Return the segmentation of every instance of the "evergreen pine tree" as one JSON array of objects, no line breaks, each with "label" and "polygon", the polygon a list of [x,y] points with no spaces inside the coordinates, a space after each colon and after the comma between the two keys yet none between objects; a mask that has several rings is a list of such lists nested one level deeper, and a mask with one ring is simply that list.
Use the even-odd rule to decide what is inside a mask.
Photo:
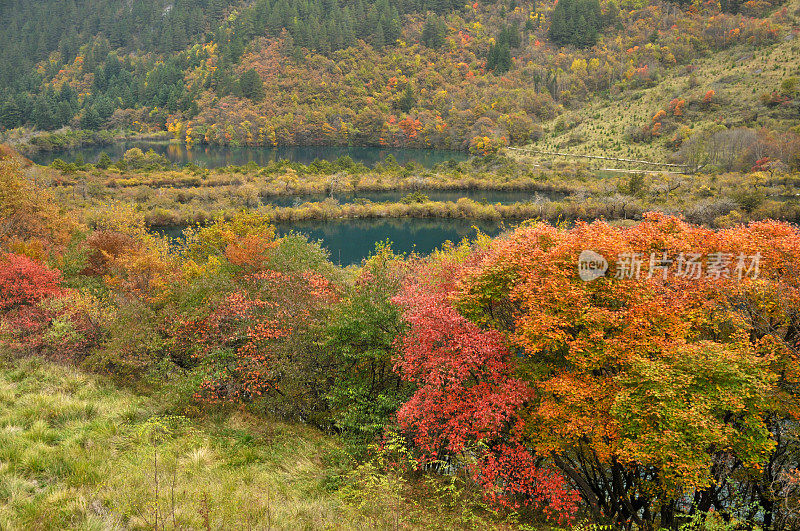
[{"label": "evergreen pine tree", "polygon": [[508,44],[503,39],[491,46],[487,58],[487,69],[494,71],[497,74],[501,74],[510,70],[513,65],[511,54]]},{"label": "evergreen pine tree", "polygon": [[416,105],[416,99],[414,95],[414,92],[409,82],[406,86],[402,95],[397,104],[397,108],[401,111],[407,113]]},{"label": "evergreen pine tree", "polygon": [[60,100],[57,104],[56,121],[56,125],[59,126],[68,125],[74,115],[73,109],[68,100]]},{"label": "evergreen pine tree", "polygon": [[92,105],[85,109],[83,114],[80,120],[80,128],[90,130],[98,129],[101,124],[101,120],[98,112],[96,108]]},{"label": "evergreen pine tree", "polygon": [[9,129],[19,127],[23,123],[21,110],[13,99],[10,99],[3,102],[0,106],[0,127],[8,128]]},{"label": "evergreen pine tree", "polygon": [[549,34],[550,39],[559,44],[565,43],[567,38],[566,13],[565,4],[569,2],[569,0],[561,0],[556,6],[552,13]]},{"label": "evergreen pine tree", "polygon": [[379,49],[385,46],[386,42],[382,25],[378,23],[375,30],[374,34],[372,36],[372,42],[374,47]]},{"label": "evergreen pine tree", "polygon": [[32,118],[36,127],[42,130],[51,130],[57,128],[56,119],[56,115],[55,104],[52,98],[46,93],[39,96],[36,100],[33,107],[33,113]]},{"label": "evergreen pine tree", "polygon": [[253,101],[258,101],[263,98],[265,94],[262,80],[254,68],[243,73],[239,82],[240,92],[243,97],[250,99]]},{"label": "evergreen pine tree", "polygon": [[581,47],[591,46],[596,42],[599,30],[602,25],[602,15],[598,0],[560,0],[554,9],[551,16],[549,35],[552,40],[561,45],[569,44]]}]

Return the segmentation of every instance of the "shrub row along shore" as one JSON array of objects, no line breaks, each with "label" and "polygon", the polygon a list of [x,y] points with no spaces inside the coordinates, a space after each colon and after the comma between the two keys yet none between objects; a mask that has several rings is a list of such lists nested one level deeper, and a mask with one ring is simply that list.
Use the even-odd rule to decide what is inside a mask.
[{"label": "shrub row along shore", "polygon": [[[507,204],[487,204],[462,197],[457,201],[430,201],[408,204],[401,202],[354,204],[340,204],[334,199],[318,202],[306,202],[298,206],[286,207],[261,206],[252,210],[266,216],[274,223],[355,219],[391,219],[414,218],[482,220],[489,221],[537,219],[553,223],[595,219],[620,220],[639,220],[646,210],[641,202],[626,203],[598,200],[570,201],[543,201]],[[206,223],[216,218],[233,219],[242,209],[233,209],[220,211],[155,209],[146,213],[145,220],[149,226],[160,227]],[[795,222],[800,221],[800,205],[777,202],[768,202],[756,214],[756,219],[780,219]],[[731,211],[727,215],[715,217],[716,225],[723,226],[741,219],[736,211]],[[687,216],[693,222],[696,216]]]},{"label": "shrub row along shore", "polygon": [[[766,172],[685,175],[618,174],[593,171],[584,165],[561,163],[548,168],[532,167],[523,161],[496,155],[459,162],[450,161],[428,169],[414,163],[401,165],[391,158],[370,168],[345,156],[335,161],[315,161],[308,165],[281,160],[262,166],[251,164],[210,169],[189,165],[179,169],[159,154],[132,149],[116,162],[103,155],[97,164],[56,160],[50,167],[37,166],[31,170],[37,183],[50,187],[63,204],[88,213],[115,201],[128,204],[141,211],[150,227],[204,223],[219,217],[229,219],[243,210],[258,212],[277,222],[346,219],[406,218],[448,218],[486,220],[542,219],[552,222],[598,219],[617,220],[638,220],[646,210],[682,215],[689,221],[718,229],[753,220],[771,219],[800,222],[800,174]],[[473,197],[434,197],[436,192],[460,192]],[[365,193],[397,192],[394,197],[357,197]],[[519,192],[500,201],[492,199],[492,192]],[[489,201],[479,195],[486,191]]]}]

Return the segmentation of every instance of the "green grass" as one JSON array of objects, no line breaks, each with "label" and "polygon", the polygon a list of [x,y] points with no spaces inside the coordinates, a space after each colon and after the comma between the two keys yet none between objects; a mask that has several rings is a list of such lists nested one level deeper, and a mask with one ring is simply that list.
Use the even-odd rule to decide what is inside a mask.
[{"label": "green grass", "polygon": [[270,422],[237,412],[197,421],[178,416],[155,415],[159,408],[157,399],[140,397],[109,382],[73,368],[30,359],[3,362],[0,372],[0,529],[176,529],[324,529],[393,528],[401,521],[404,527],[428,527],[425,512],[417,508],[412,519],[402,506],[405,502],[401,497],[372,492],[367,508],[346,502],[341,492],[325,487],[336,470],[323,457],[337,454],[336,441],[309,427]]}]

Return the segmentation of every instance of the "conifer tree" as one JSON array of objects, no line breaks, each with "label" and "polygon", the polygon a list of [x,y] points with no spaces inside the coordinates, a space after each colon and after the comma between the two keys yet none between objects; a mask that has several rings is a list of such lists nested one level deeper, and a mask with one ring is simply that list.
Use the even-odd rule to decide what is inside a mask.
[{"label": "conifer tree", "polygon": [[444,44],[447,31],[447,27],[443,20],[434,14],[426,19],[421,36],[421,43],[430,48],[437,49]]},{"label": "conifer tree", "polygon": [[262,80],[255,69],[250,69],[243,74],[239,82],[240,92],[243,97],[250,99],[253,101],[257,101],[263,98],[265,94]]},{"label": "conifer tree", "polygon": [[551,17],[549,35],[552,40],[561,45],[569,44],[580,47],[587,47],[595,44],[600,29],[602,25],[602,16],[598,0],[560,0],[553,10]]}]

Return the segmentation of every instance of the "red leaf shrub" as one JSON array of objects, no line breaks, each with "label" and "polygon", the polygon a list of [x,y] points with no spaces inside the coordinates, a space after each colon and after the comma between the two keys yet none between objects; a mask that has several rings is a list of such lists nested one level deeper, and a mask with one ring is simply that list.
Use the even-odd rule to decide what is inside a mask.
[{"label": "red leaf shrub", "polygon": [[60,283],[61,275],[59,271],[51,269],[39,261],[33,260],[25,256],[10,253],[0,257],[0,313],[6,313],[24,307],[35,306],[45,299],[56,296],[61,293]]},{"label": "red leaf shrub", "polygon": [[306,343],[302,338],[312,324],[318,321],[335,296],[329,280],[313,271],[289,272],[263,270],[239,278],[239,289],[230,293],[213,306],[204,317],[181,322],[176,335],[179,339],[179,349],[185,349],[188,343],[193,343],[194,359],[213,368],[195,397],[210,402],[232,401],[246,402],[270,395],[284,395],[291,392],[283,386],[294,387],[287,382],[302,374],[302,352]]},{"label": "red leaf shrub", "polygon": [[[568,231],[540,223],[521,227],[505,238],[443,251],[419,264],[419,269],[394,301],[402,307],[408,326],[395,367],[402,377],[419,388],[398,411],[398,422],[427,461],[453,459],[469,469],[489,500],[514,508],[539,506],[550,519],[574,516],[578,497],[597,520],[649,528],[666,527],[687,510],[679,505],[688,492],[700,497],[716,489],[749,492],[757,488],[779,493],[790,487],[785,474],[797,464],[786,457],[797,449],[782,432],[791,431],[796,438],[800,304],[800,231],[788,224],[766,221],[715,232],[663,214],[649,213],[634,227],[616,228],[603,222],[579,223]],[[769,458],[768,480],[715,472],[735,461],[740,470],[760,474]],[[580,261],[590,249],[597,256],[597,277],[586,279]],[[772,504],[776,520],[787,521],[792,515]],[[728,510],[731,502],[720,495],[709,503]]]},{"label": "red leaf shrub", "polygon": [[61,273],[40,262],[21,255],[9,253],[0,257],[0,334],[6,346],[15,351],[23,353],[50,351],[45,352],[53,357],[64,358],[74,357],[85,350],[94,338],[96,327],[92,321],[88,300],[77,293],[66,290],[60,286]]},{"label": "red leaf shrub", "polygon": [[42,334],[52,318],[51,312],[44,307],[43,303],[62,294],[60,284],[61,272],[48,268],[45,264],[24,256],[10,253],[0,257],[0,331],[9,338],[6,345],[27,350],[41,348],[43,341]]},{"label": "red leaf shrub", "polygon": [[453,283],[432,284],[412,279],[393,301],[404,308],[408,331],[402,339],[400,356],[394,367],[404,379],[419,386],[413,397],[398,410],[398,423],[411,436],[425,463],[448,456],[461,456],[489,501],[498,505],[516,509],[526,505],[540,506],[549,517],[561,521],[568,520],[576,513],[579,496],[567,484],[563,477],[552,469],[539,467],[534,457],[521,442],[522,419],[518,415],[522,405],[531,398],[533,391],[524,381],[514,377],[509,361],[512,356],[500,331],[482,329],[459,314],[448,300],[453,290]]},{"label": "red leaf shrub", "polygon": [[109,231],[96,231],[87,238],[85,244],[89,252],[87,264],[81,274],[91,276],[102,276],[108,274],[112,263],[118,257],[124,253],[133,250],[136,244],[132,237],[121,232]]}]

